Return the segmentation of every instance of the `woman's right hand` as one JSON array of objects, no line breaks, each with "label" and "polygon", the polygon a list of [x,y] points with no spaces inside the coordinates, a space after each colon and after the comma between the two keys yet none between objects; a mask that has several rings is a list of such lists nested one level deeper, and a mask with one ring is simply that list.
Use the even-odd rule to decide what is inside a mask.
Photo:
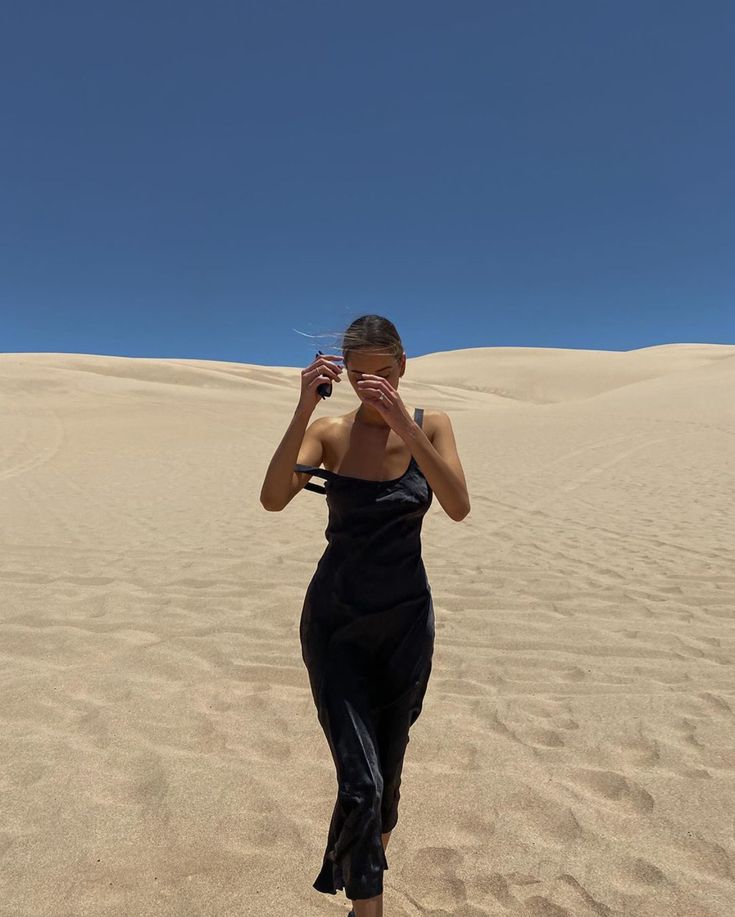
[{"label": "woman's right hand", "polygon": [[342,365],[336,365],[335,361],[341,361],[341,357],[336,355],[322,354],[317,357],[310,365],[301,370],[301,390],[299,402],[299,407],[313,411],[322,397],[317,390],[320,385],[326,382],[342,382],[340,374],[343,370]]}]

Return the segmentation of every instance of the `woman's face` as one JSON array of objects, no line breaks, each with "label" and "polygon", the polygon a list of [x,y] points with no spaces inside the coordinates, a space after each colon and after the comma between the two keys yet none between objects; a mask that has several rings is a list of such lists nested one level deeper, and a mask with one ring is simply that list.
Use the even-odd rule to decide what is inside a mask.
[{"label": "woman's face", "polygon": [[394,358],[383,353],[379,354],[357,351],[351,351],[345,361],[345,366],[350,383],[357,394],[361,397],[360,389],[356,384],[366,374],[379,376],[387,380],[393,388],[398,389],[399,379],[405,368],[405,352],[398,361]]}]

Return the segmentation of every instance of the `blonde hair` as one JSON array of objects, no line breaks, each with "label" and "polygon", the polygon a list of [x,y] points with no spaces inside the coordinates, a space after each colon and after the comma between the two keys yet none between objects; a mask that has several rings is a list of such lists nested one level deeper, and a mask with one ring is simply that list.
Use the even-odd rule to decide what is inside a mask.
[{"label": "blonde hair", "polygon": [[342,359],[345,363],[349,353],[358,351],[376,354],[384,354],[393,358],[398,363],[404,351],[401,339],[393,323],[385,317],[375,314],[367,314],[354,319],[342,335],[341,340]]},{"label": "blonde hair", "polygon": [[329,339],[322,346],[328,346],[332,353],[342,352],[342,362],[344,363],[351,352],[361,352],[375,354],[383,354],[394,359],[396,363],[400,362],[404,351],[401,339],[394,324],[384,316],[373,314],[365,314],[353,320],[343,332],[326,332],[319,334],[304,334],[301,330],[297,332],[312,339]]}]

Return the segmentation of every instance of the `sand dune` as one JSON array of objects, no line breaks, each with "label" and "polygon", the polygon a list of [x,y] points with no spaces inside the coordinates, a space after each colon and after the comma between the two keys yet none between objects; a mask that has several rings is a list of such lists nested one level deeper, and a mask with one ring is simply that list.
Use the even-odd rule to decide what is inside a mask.
[{"label": "sand dune", "polygon": [[[477,348],[410,358],[399,391],[407,404],[450,413],[470,489],[472,512],[461,524],[450,520],[436,499],[424,522],[423,543],[437,617],[435,664],[422,715],[413,729],[404,771],[400,819],[387,852],[385,915],[447,917],[730,917],[735,911],[735,530],[735,345],[671,344],[620,353],[529,348]],[[1,676],[0,917],[110,917],[346,914],[344,897],[328,898],[310,888],[321,858],[336,787],[331,758],[315,714],[297,638],[302,596],[324,547],[325,498],[305,490],[281,513],[266,513],[258,501],[263,474],[298,400],[299,368],[205,361],[40,353],[0,354]],[[314,414],[343,413],[358,403],[346,384]]]}]

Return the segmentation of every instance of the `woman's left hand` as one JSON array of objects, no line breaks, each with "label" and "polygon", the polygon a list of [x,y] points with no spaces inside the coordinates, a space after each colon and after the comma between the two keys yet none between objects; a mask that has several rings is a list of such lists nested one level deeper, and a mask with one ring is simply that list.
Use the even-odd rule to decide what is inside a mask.
[{"label": "woman's left hand", "polygon": [[409,428],[412,421],[399,394],[383,376],[370,374],[363,374],[357,385],[360,396],[366,403],[378,410],[386,422],[396,433],[403,436]]}]

